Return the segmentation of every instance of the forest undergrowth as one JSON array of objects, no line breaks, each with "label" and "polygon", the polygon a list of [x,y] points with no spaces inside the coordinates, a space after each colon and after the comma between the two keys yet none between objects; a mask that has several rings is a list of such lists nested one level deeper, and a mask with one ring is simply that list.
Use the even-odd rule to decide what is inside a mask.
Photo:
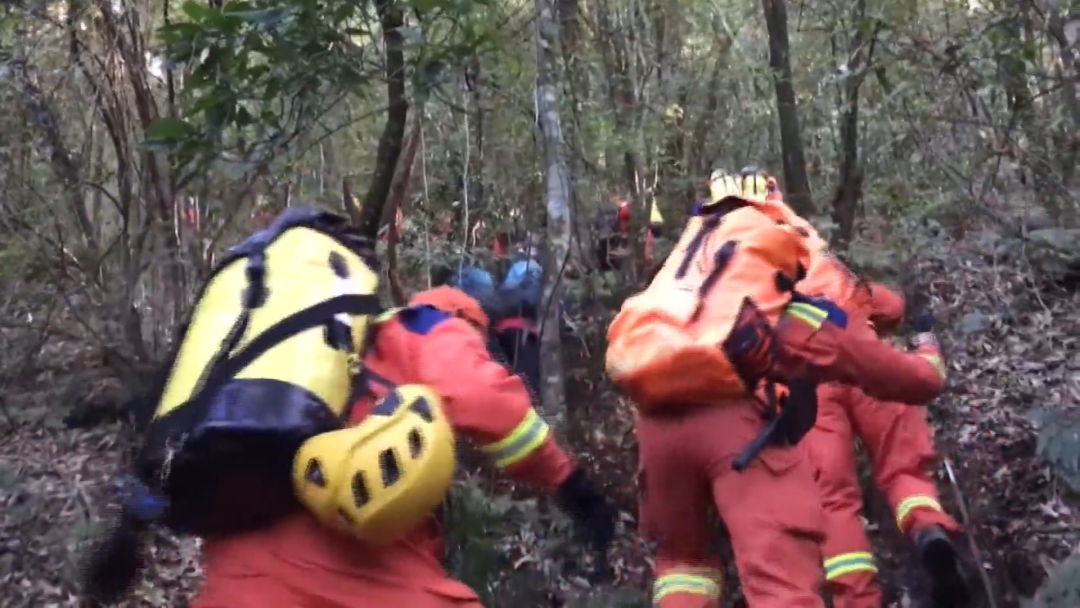
[{"label": "forest undergrowth", "polygon": [[[956,482],[939,466],[938,483],[949,512],[964,523],[974,543],[962,543],[973,564],[981,564],[996,603],[983,598],[982,607],[1015,608],[1034,594],[1055,563],[1069,556],[1080,541],[1080,526],[1061,480],[1037,454],[1037,425],[1069,412],[1080,397],[1080,314],[1080,295],[1044,283],[1022,264],[1002,264],[974,238],[922,250],[911,267],[921,290],[930,295],[940,325],[951,371],[950,389],[928,409],[940,450]],[[622,510],[620,535],[607,565],[591,564],[571,539],[568,522],[525,489],[498,479],[484,466],[468,466],[449,504],[449,566],[483,594],[489,607],[555,606],[647,606],[650,549],[636,533],[636,458],[630,404],[615,394],[596,370],[603,327],[596,318],[581,325],[581,335],[565,341],[570,418],[565,426],[574,452],[600,480]],[[18,405],[17,420],[0,421],[0,601],[4,608],[80,605],[76,582],[80,557],[114,507],[111,483],[125,459],[133,436],[119,423],[91,429],[68,429],[62,420],[73,399],[118,394],[115,381],[102,376],[91,348],[72,343],[52,347],[40,373],[19,383],[6,401]],[[198,543],[159,534],[152,543],[152,562],[128,606],[181,606],[197,588],[200,574]],[[868,487],[867,520],[887,590],[887,606],[921,606],[923,583],[882,499]],[[728,585],[728,605],[741,605],[737,585]]]}]

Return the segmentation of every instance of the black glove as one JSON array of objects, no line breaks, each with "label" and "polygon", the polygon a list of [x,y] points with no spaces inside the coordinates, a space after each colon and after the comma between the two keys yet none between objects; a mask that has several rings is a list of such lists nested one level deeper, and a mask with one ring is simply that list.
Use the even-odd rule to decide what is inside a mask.
[{"label": "black glove", "polygon": [[555,496],[556,504],[571,517],[574,521],[586,534],[591,548],[601,553],[605,552],[614,539],[617,512],[613,505],[597,489],[594,484],[586,475],[581,468],[574,470],[570,475],[559,487]]},{"label": "black glove", "polygon": [[84,567],[82,584],[84,595],[100,604],[111,604],[120,601],[134,585],[146,563],[145,548],[149,535],[150,526],[163,518],[169,503],[136,480],[130,479],[124,482],[121,513],[106,535],[93,546]]},{"label": "black glove", "polygon": [[930,312],[923,311],[914,318],[913,327],[917,333],[928,333],[933,331],[934,325],[934,318]]},{"label": "black glove", "polygon": [[145,525],[125,514],[113,524],[105,537],[101,539],[92,547],[84,568],[82,583],[84,594],[90,599],[102,604],[113,604],[121,600],[134,585],[145,564],[144,548],[147,538]]}]

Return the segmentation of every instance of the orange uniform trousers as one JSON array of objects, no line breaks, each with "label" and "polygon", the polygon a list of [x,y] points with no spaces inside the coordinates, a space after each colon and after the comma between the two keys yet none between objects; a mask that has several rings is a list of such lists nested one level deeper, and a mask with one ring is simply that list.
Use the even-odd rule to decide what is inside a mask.
[{"label": "orange uniform trousers", "polygon": [[394,585],[366,580],[344,580],[320,569],[313,569],[307,572],[299,571],[295,573],[308,575],[302,580],[269,576],[263,573],[244,578],[236,578],[226,581],[215,581],[205,585],[200,598],[191,606],[195,608],[368,608],[385,607],[418,608],[485,608],[478,600],[457,599],[431,593],[422,588],[406,584]]},{"label": "orange uniform trousers", "polygon": [[814,479],[814,470],[801,444],[791,448],[767,447],[743,473],[732,470],[733,461],[764,427],[758,406],[748,399],[671,416],[639,415],[636,422],[640,462],[640,526],[645,537],[657,543],[653,604],[661,608],[719,608],[723,573],[717,556],[709,554],[707,539],[715,532],[707,522],[713,504],[729,531],[743,590],[750,608],[823,608],[820,592],[824,520]]},{"label": "orange uniform trousers", "polygon": [[354,540],[322,526],[305,512],[282,520],[269,529],[205,543],[204,557],[206,577],[193,608],[484,608],[474,591],[449,576],[435,557],[442,549],[442,542],[428,533],[438,527],[432,520],[410,535],[410,540],[376,548],[358,544]]},{"label": "orange uniform trousers", "polygon": [[878,401],[869,397],[857,388],[827,383],[818,389],[819,408],[816,424],[800,445],[805,445],[816,468],[827,525],[827,537],[824,547],[826,584],[833,597],[833,608],[881,608],[882,599],[871,549],[861,517],[863,504],[854,449],[856,438],[860,438],[871,459],[874,480],[887,498],[899,527],[906,534],[926,526],[938,525],[953,534],[959,531],[957,523],[942,511],[936,486],[929,471],[937,458],[923,408]]}]

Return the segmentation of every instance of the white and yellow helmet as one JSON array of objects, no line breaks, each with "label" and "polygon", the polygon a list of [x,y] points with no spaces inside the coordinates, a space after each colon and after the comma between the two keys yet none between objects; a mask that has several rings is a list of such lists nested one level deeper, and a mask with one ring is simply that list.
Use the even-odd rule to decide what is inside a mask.
[{"label": "white and yellow helmet", "polygon": [[708,180],[709,190],[708,200],[702,206],[707,207],[717,204],[728,199],[735,199],[754,204],[764,204],[768,197],[770,185],[770,178],[765,172],[753,167],[748,167],[736,174],[732,174],[722,169],[714,169]]},{"label": "white and yellow helmet", "polygon": [[298,451],[293,466],[293,481],[298,499],[324,524],[368,542],[384,545],[399,539],[429,516],[444,499],[452,483],[455,466],[455,441],[453,431],[442,409],[439,397],[430,388],[420,385],[401,385],[375,404],[370,415],[356,426],[317,435],[304,443]]},{"label": "white and yellow helmet", "polygon": [[772,184],[770,187],[770,176],[763,170],[755,166],[748,166],[741,169],[739,177],[740,183],[743,193],[747,196],[759,199],[767,199],[770,192],[770,188],[775,188],[775,180],[772,180]]}]

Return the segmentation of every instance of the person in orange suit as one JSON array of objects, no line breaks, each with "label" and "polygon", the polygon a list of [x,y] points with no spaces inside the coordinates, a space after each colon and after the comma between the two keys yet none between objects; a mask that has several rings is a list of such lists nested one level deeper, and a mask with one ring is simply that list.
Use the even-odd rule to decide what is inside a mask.
[{"label": "person in orange suit", "polygon": [[[615,511],[576,464],[556,443],[546,423],[530,406],[530,397],[522,381],[489,357],[483,337],[488,321],[478,303],[456,289],[442,287],[417,294],[406,308],[379,323],[365,359],[365,369],[372,372],[372,394],[361,397],[351,413],[354,421],[361,419],[385,390],[384,382],[427,385],[439,393],[455,432],[476,442],[507,474],[555,494],[556,502],[586,530],[595,548],[604,549],[613,538]],[[206,578],[194,608],[356,608],[363,606],[414,608],[482,608],[475,591],[448,576],[442,565],[443,545],[441,523],[436,516],[402,540],[385,547],[366,546],[317,523],[311,515],[303,511],[262,530],[220,539],[205,539],[204,552]]]},{"label": "person in orange suit", "polygon": [[[630,201],[626,197],[613,196],[611,202],[613,209],[599,209],[593,228],[599,233],[596,253],[602,270],[612,270],[620,264],[612,255],[612,250],[627,246],[632,233]],[[647,227],[644,237],[644,254],[643,258],[646,269],[652,268],[654,263],[654,252],[657,238],[662,234],[664,220],[657,204],[653,202]]]},{"label": "person in orange suit", "polygon": [[[871,459],[873,478],[892,507],[897,525],[919,550],[922,562],[931,580],[931,595],[936,608],[962,607],[970,601],[970,593],[952,539],[960,533],[960,527],[943,509],[930,471],[937,458],[930,431],[923,410],[871,397],[854,387],[829,384],[819,387],[819,410],[817,423],[805,439],[811,459],[817,468],[828,530],[824,551],[827,586],[832,595],[834,608],[875,608],[883,603],[876,568],[861,517],[863,505],[854,449],[854,438],[860,438]],[[875,303],[881,298],[898,298],[879,285],[872,286]]]},{"label": "person in orange suit", "polygon": [[[970,593],[950,538],[961,532],[957,523],[943,511],[936,486],[928,471],[937,459],[930,428],[921,409],[872,398],[854,386],[826,384],[818,389],[818,415],[816,424],[804,440],[817,471],[829,533],[823,549],[827,586],[832,595],[834,608],[877,608],[883,601],[871,549],[861,518],[863,505],[853,446],[856,438],[861,439],[870,456],[874,479],[892,506],[898,527],[916,544],[931,580],[933,601],[938,608],[959,607],[970,601]],[[901,324],[905,310],[904,298],[881,284],[864,282],[827,251],[827,245],[810,225],[796,216],[785,204],[772,176],[765,181],[768,198],[811,235],[811,259],[806,276],[798,288],[806,295],[824,297],[842,307],[851,322],[872,327],[880,334],[889,333]],[[743,169],[744,177],[758,172],[755,168]]]},{"label": "person in orange suit", "polygon": [[[721,565],[708,550],[710,506],[714,504],[729,533],[743,590],[749,608],[823,608],[821,546],[826,534],[814,469],[798,436],[767,444],[744,469],[734,469],[746,447],[761,436],[764,413],[759,400],[749,396],[654,414],[638,407],[635,425],[639,446],[640,529],[645,537],[657,542],[653,605],[662,608],[719,608],[722,578]],[[772,332],[779,348],[765,350],[775,357],[766,373],[771,380],[790,385],[788,397],[779,419],[790,413],[814,416],[814,387],[799,378],[856,385],[875,397],[919,405],[935,397],[944,387],[940,352],[932,333],[922,335],[916,352],[902,353],[880,340],[869,328],[850,323],[842,310],[826,300],[796,297],[786,306]],[[723,213],[724,202],[733,198],[723,185],[718,185],[700,213]],[[718,258],[715,245],[705,245],[694,258],[707,265]],[[666,280],[684,260],[671,256],[655,280]],[[702,242],[689,232],[703,223],[694,217],[676,252],[688,241]],[[802,421],[803,429],[813,425],[813,418]],[[757,275],[744,274],[741,280],[750,280]]]}]

